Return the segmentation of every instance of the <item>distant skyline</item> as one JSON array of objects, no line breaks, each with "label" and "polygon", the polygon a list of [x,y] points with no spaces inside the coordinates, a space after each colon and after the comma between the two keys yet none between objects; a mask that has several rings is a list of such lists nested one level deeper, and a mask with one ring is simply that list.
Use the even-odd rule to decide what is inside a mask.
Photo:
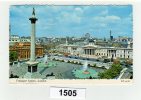
[{"label": "distant skyline", "polygon": [[17,6],[15,5],[10,7],[10,17],[11,35],[28,36],[30,36],[31,28],[31,24],[29,20],[29,16],[30,18],[32,14],[33,7],[35,8],[36,18],[37,16],[38,20],[36,24],[36,37],[64,37],[69,36],[80,37],[84,36],[85,33],[90,33],[92,37],[104,38],[109,38],[110,30],[112,31],[112,35],[115,37],[121,36],[125,36],[132,37],[133,35],[133,28],[132,23],[133,25],[132,18],[132,6],[130,5],[117,6],[111,5],[107,5],[103,6],[99,5],[89,6],[49,6],[45,5],[41,6],[37,5],[23,5]]}]

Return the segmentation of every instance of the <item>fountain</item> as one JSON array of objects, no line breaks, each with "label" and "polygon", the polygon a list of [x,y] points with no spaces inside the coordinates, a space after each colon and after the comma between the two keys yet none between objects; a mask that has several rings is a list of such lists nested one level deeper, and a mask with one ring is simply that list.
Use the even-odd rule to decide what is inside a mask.
[{"label": "fountain", "polygon": [[84,62],[82,70],[85,71],[87,70],[88,66],[87,67],[88,63],[86,60],[85,63]]},{"label": "fountain", "polygon": [[72,72],[76,78],[85,79],[89,79],[90,77],[93,78],[97,78],[98,76],[98,72],[97,72],[93,69],[92,68],[88,68],[88,63],[86,60],[83,65],[80,69],[76,69],[72,71]]},{"label": "fountain", "polygon": [[48,56],[46,54],[44,57],[44,64],[47,64],[48,60]]},{"label": "fountain", "polygon": [[86,60],[85,63],[83,65],[82,69],[84,74],[89,74],[89,71],[87,70],[88,68],[88,62]]},{"label": "fountain", "polygon": [[55,67],[56,65],[56,63],[55,63],[48,58],[51,58],[47,56],[49,55],[45,55],[42,60],[41,62],[40,60],[40,64],[39,62],[38,67]]},{"label": "fountain", "polygon": [[14,66],[16,64],[13,62],[12,66]]},{"label": "fountain", "polygon": [[20,67],[20,62],[18,62],[17,67]]}]

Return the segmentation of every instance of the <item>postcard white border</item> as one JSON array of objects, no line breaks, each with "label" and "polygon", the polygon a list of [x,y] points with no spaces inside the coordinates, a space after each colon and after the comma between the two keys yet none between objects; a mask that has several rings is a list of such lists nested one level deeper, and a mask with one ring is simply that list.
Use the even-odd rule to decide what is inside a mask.
[{"label": "postcard white border", "polygon": [[[141,63],[140,59],[141,55],[140,49],[141,39],[141,27],[140,29],[141,16],[140,11],[141,13],[141,2],[97,2],[87,0],[89,1],[83,1],[69,0],[69,2],[63,0],[62,2],[54,0],[50,1],[42,2],[1,2],[0,11],[0,17],[1,21],[0,26],[1,28],[0,33],[2,34],[0,38],[1,48],[0,53],[1,55],[0,60],[1,66],[0,75],[1,85],[2,94],[0,98],[4,99],[5,100],[16,100],[14,99],[21,100],[37,100],[42,99],[53,100],[49,98],[49,86],[61,86],[79,88],[84,87],[82,88],[87,88],[87,100],[97,99],[98,100],[108,99],[109,100],[124,100],[129,99],[127,100],[141,99],[141,94],[140,96],[141,90],[141,71],[141,66],[140,68]],[[103,5],[103,3],[106,5],[106,4],[110,4],[123,5],[132,4],[133,6],[133,21],[134,19],[133,25],[133,29],[134,35],[133,33],[134,47],[134,54],[133,52],[134,58],[133,56],[134,62],[134,81],[132,85],[124,85],[120,84],[116,85],[116,86],[112,84],[106,85],[103,84],[99,86],[99,84],[95,84],[91,85],[87,84],[64,84],[66,83],[58,84],[52,84],[52,83],[48,85],[46,84],[9,84],[9,64],[7,59],[9,59],[9,54],[8,56],[9,48],[9,40],[9,30],[7,29],[9,26],[9,15],[8,17],[9,9],[8,11],[9,5],[20,4],[28,4],[41,4],[45,3],[52,4],[58,3],[56,4],[66,4],[73,5],[77,3],[78,4],[85,5],[94,3],[95,4],[99,4]]]}]

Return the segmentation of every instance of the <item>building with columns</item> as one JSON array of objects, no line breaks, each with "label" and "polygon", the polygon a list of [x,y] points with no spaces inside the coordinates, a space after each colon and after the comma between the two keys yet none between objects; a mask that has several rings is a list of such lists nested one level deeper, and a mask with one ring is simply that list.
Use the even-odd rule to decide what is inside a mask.
[{"label": "building with columns", "polygon": [[114,47],[104,46],[95,45],[95,41],[90,40],[88,44],[83,46],[75,45],[68,45],[70,44],[61,45],[61,49],[62,49],[61,51],[68,53],[71,55],[77,56],[78,55],[83,57],[92,58],[112,58],[114,59],[119,58],[132,59],[133,57],[133,49],[130,45],[130,41],[128,44],[127,48]]},{"label": "building with columns", "polygon": [[133,55],[133,49],[131,48],[121,48],[107,47],[96,47],[98,48],[92,47],[84,47],[83,51],[84,49],[84,54],[82,54],[86,56],[93,57],[94,56],[99,58],[100,57],[115,58],[113,59],[120,58],[127,58],[132,59]]},{"label": "building with columns", "polygon": [[[16,43],[12,46],[9,47],[9,51],[12,52],[16,52],[17,56],[18,56],[18,60],[26,60],[30,58],[30,42],[19,42],[17,43]],[[43,47],[40,45],[36,45],[36,46],[35,50],[36,48],[35,56],[38,57],[42,57],[43,55]]]}]

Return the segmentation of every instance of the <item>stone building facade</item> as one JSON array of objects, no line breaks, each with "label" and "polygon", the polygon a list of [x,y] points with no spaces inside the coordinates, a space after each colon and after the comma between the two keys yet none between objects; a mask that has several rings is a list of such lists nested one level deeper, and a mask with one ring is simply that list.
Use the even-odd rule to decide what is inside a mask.
[{"label": "stone building facade", "polygon": [[[30,58],[30,42],[20,42],[16,43],[12,46],[9,47],[9,51],[14,51],[18,54],[18,58],[19,60],[28,59]],[[40,57],[43,56],[43,47],[39,45],[36,45],[36,51],[35,49],[36,53],[35,51],[36,57]]]},{"label": "stone building facade", "polygon": [[[117,58],[123,58],[132,59],[133,57],[133,48],[128,47],[128,48],[112,47],[104,47],[92,44],[89,44],[84,46],[80,46],[74,45],[75,46],[71,45],[65,45],[63,46],[62,44],[61,49],[61,51],[68,53],[71,55],[77,56],[77,55],[85,57],[94,58],[101,58],[103,57],[116,59]],[[59,48],[58,49],[59,51]]]}]

